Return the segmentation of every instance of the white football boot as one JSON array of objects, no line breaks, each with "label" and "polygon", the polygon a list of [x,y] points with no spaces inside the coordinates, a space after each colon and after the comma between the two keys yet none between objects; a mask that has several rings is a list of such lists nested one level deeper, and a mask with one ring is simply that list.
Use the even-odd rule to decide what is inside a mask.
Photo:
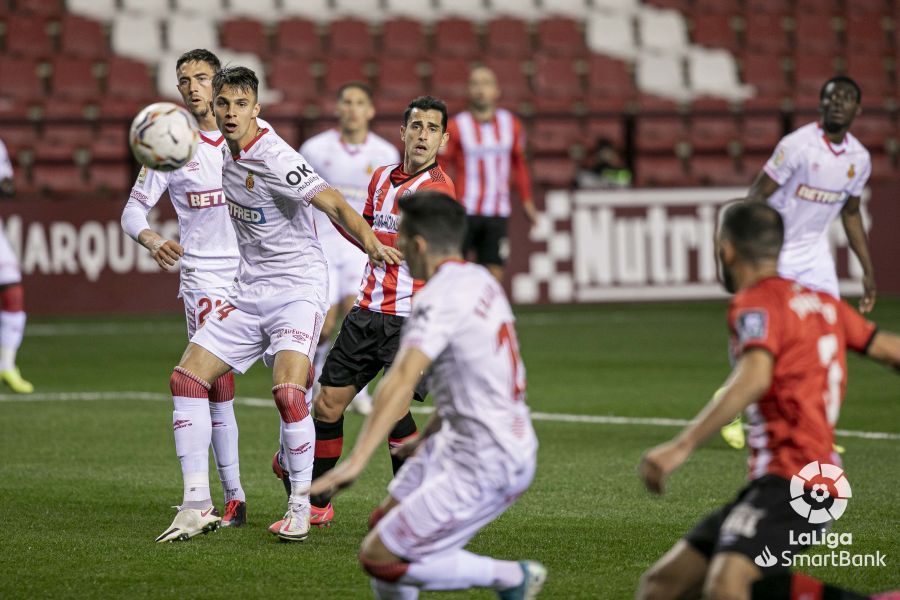
[{"label": "white football boot", "polygon": [[185,541],[199,534],[204,534],[216,530],[221,522],[221,518],[214,507],[212,506],[202,510],[198,509],[180,508],[173,521],[169,528],[157,538],[155,542]]},{"label": "white football boot", "polygon": [[288,509],[281,521],[275,523],[269,527],[269,531],[276,535],[281,541],[292,542],[303,541],[308,537],[310,526],[310,506],[308,498],[305,498],[301,501],[297,502],[292,498],[288,505]]}]

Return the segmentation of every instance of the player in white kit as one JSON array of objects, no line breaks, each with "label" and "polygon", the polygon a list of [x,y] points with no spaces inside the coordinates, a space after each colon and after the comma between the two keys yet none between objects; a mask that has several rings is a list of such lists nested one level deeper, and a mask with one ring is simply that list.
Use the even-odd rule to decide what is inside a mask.
[{"label": "player in white kit", "polygon": [[390,484],[388,497],[372,515],[370,532],[361,545],[360,562],[372,578],[372,588],[378,598],[416,599],[420,590],[448,590],[481,587],[496,589],[500,598],[535,598],[546,577],[546,568],[534,561],[504,561],[473,554],[462,549],[477,532],[499,516],[528,488],[534,476],[538,444],[525,400],[525,370],[520,357],[512,312],[501,286],[486,268],[461,260],[461,249],[465,228],[465,209],[447,195],[426,190],[400,199],[399,245],[414,277],[428,282],[415,298],[413,312],[405,326],[396,360],[376,389],[373,410],[364,424],[352,453],[338,466],[313,482],[311,493],[329,496],[355,482],[400,415],[408,410],[414,387],[427,369],[436,409],[422,436],[401,449],[413,453]]},{"label": "player in white kit", "polygon": [[[186,105],[197,119],[201,129],[200,140],[196,154],[187,165],[175,171],[165,172],[142,168],[132,189],[121,220],[124,231],[148,250],[163,269],[170,269],[181,259],[179,296],[183,299],[189,340],[212,312],[225,305],[237,269],[239,256],[235,234],[229,218],[221,183],[223,137],[217,128],[211,108],[213,75],[221,68],[220,60],[208,50],[196,49],[182,55],[176,62],[177,88]],[[225,507],[221,525],[227,527],[241,526],[246,520],[246,498],[240,479],[237,425],[234,412],[234,375],[230,371],[212,382],[209,394],[208,410],[212,421],[212,447],[224,494]],[[180,243],[165,238],[151,228],[147,216],[167,189],[178,218]],[[179,401],[173,411],[173,426],[179,460],[190,460],[180,452],[191,446],[186,440],[196,432],[193,428],[184,426],[183,419],[198,402]]]},{"label": "player in white kit", "polygon": [[[21,283],[21,274],[17,257],[1,229],[0,232],[0,378],[14,393],[31,394],[34,389],[32,384],[23,378],[16,364],[16,355],[23,339],[26,320],[26,314],[24,310],[24,289]],[[15,192],[13,181],[13,167],[6,146],[0,140],[0,194],[10,196]]]},{"label": "player in white kit", "polygon": [[362,245],[373,262],[400,263],[399,252],[383,246],[360,215],[275,133],[258,123],[258,80],[251,69],[236,67],[220,70],[213,78],[213,104],[217,125],[226,141],[221,183],[240,250],[239,268],[227,302],[213,312],[193,337],[170,380],[174,402],[194,402],[197,408],[183,417],[195,432],[183,454],[184,500],[170,528],[157,538],[159,542],[185,539],[216,528],[219,521],[211,504],[206,458],[211,426],[209,413],[199,408],[209,397],[210,382],[233,369],[243,374],[259,357],[273,369],[273,396],[281,417],[281,439],[292,489],[286,513],[272,532],[285,541],[305,540],[309,529],[308,487],[311,476],[315,434],[306,393],[309,386],[310,364],[327,306],[327,271],[324,256],[316,237],[312,206],[323,211]]},{"label": "player in white kit", "polygon": [[[369,125],[375,114],[371,91],[364,83],[352,82],[344,85],[338,90],[336,111],[339,127],[318,134],[305,141],[299,150],[316,172],[341,192],[349,204],[361,214],[365,207],[368,185],[376,167],[400,163],[400,155],[394,145],[370,131]],[[314,361],[317,377],[321,372],[335,326],[353,306],[367,261],[366,255],[342,236],[330,223],[324,213],[317,212],[316,227],[328,264],[329,280],[328,310]],[[348,408],[367,415],[371,408],[371,398],[364,387]]]},{"label": "player in white kit", "polygon": [[[861,195],[872,170],[869,152],[848,130],[860,109],[861,92],[857,84],[849,77],[839,76],[830,79],[823,85],[820,95],[821,122],[809,123],[783,138],[751,186],[747,200],[766,202],[781,214],[785,227],[784,244],[779,257],[778,270],[780,276],[794,280],[812,289],[825,292],[836,298],[840,297],[836,268],[830,249],[828,233],[833,220],[840,215],[850,246],[862,265],[864,292],[859,304],[860,313],[869,313],[874,306],[876,297],[875,276],[860,212]],[[722,429],[723,438],[735,448],[743,448],[745,440],[740,418]]]}]

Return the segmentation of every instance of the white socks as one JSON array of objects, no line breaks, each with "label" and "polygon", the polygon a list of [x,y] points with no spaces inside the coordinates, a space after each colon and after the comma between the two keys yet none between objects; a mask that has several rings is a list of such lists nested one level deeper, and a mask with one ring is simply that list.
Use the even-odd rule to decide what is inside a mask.
[{"label": "white socks", "polygon": [[238,450],[238,441],[239,433],[234,412],[234,399],[222,402],[209,401],[208,406],[211,419],[211,438],[213,451],[224,493],[224,498],[226,503],[232,500],[246,501],[246,496],[241,485]]},{"label": "white socks", "polygon": [[26,313],[23,311],[12,312],[4,311],[0,311],[0,371],[10,370],[14,368],[17,351],[21,344],[23,338],[26,320]]},{"label": "white socks", "polygon": [[281,425],[281,438],[283,446],[285,463],[288,469],[292,490],[292,496],[308,495],[308,489],[312,479],[315,439],[315,429],[312,417],[308,416],[298,422],[288,423],[282,420]]},{"label": "white socks", "polygon": [[209,480],[208,452],[212,428],[208,399],[179,396],[173,396],[174,407],[173,416],[173,423],[176,451],[181,464],[184,484],[182,508],[207,508],[211,503]]},{"label": "white socks", "polygon": [[523,581],[524,573],[518,562],[497,560],[489,557],[477,555],[464,550],[455,550],[440,555],[427,557],[422,560],[411,563],[408,569],[398,583],[413,586],[423,590],[456,590],[476,587],[500,590],[515,587]]}]

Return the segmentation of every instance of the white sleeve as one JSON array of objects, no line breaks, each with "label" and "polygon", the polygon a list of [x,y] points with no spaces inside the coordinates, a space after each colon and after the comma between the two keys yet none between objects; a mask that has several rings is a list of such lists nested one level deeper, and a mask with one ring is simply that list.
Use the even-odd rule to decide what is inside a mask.
[{"label": "white sleeve", "polygon": [[459,334],[459,329],[465,313],[465,303],[455,302],[450,298],[419,294],[415,297],[413,310],[411,315],[404,326],[400,344],[400,348],[415,348],[421,351],[433,361],[445,350],[454,336]]},{"label": "white sleeve", "polygon": [[793,174],[799,165],[800,155],[800,150],[795,144],[791,144],[786,137],[780,141],[773,154],[764,166],[765,173],[775,181],[779,186],[784,185]]},{"label": "white sleeve", "polygon": [[266,160],[267,171],[265,176],[273,196],[282,197],[296,201],[302,201],[308,205],[315,196],[331,186],[312,168],[301,154],[291,151],[283,151]]},{"label": "white sleeve", "polygon": [[136,241],[141,231],[150,228],[147,216],[168,186],[170,173],[158,171],[142,167],[131,191],[121,217],[121,224],[124,231]]},{"label": "white sleeve", "polygon": [[0,180],[11,179],[13,178],[13,167],[6,147],[4,143],[0,140]]},{"label": "white sleeve", "polygon": [[867,153],[865,162],[858,167],[859,171],[856,178],[852,181],[848,190],[850,196],[858,197],[862,196],[866,184],[871,174],[871,169],[872,169],[870,156]]}]

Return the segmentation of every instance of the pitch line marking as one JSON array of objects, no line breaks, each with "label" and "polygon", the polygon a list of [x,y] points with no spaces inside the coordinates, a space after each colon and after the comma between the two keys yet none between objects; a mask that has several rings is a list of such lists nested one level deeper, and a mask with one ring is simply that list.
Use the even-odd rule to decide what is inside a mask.
[{"label": "pitch line marking", "polygon": [[[170,401],[172,396],[150,392],[124,391],[125,392],[109,391],[107,392],[75,392],[37,393],[29,395],[7,394],[0,394],[0,403],[26,402],[128,400],[155,401]],[[559,413],[531,412],[532,419],[536,421],[598,424],[607,425],[635,425],[669,427],[682,427],[690,422],[684,419],[662,418],[627,417],[607,415],[586,415]],[[836,429],[837,436],[877,440],[900,440],[900,433],[863,431]],[[234,401],[238,404],[251,407],[273,407],[274,401],[270,398],[239,397]],[[417,414],[430,414],[434,408],[426,406],[412,406],[411,411]]]}]

